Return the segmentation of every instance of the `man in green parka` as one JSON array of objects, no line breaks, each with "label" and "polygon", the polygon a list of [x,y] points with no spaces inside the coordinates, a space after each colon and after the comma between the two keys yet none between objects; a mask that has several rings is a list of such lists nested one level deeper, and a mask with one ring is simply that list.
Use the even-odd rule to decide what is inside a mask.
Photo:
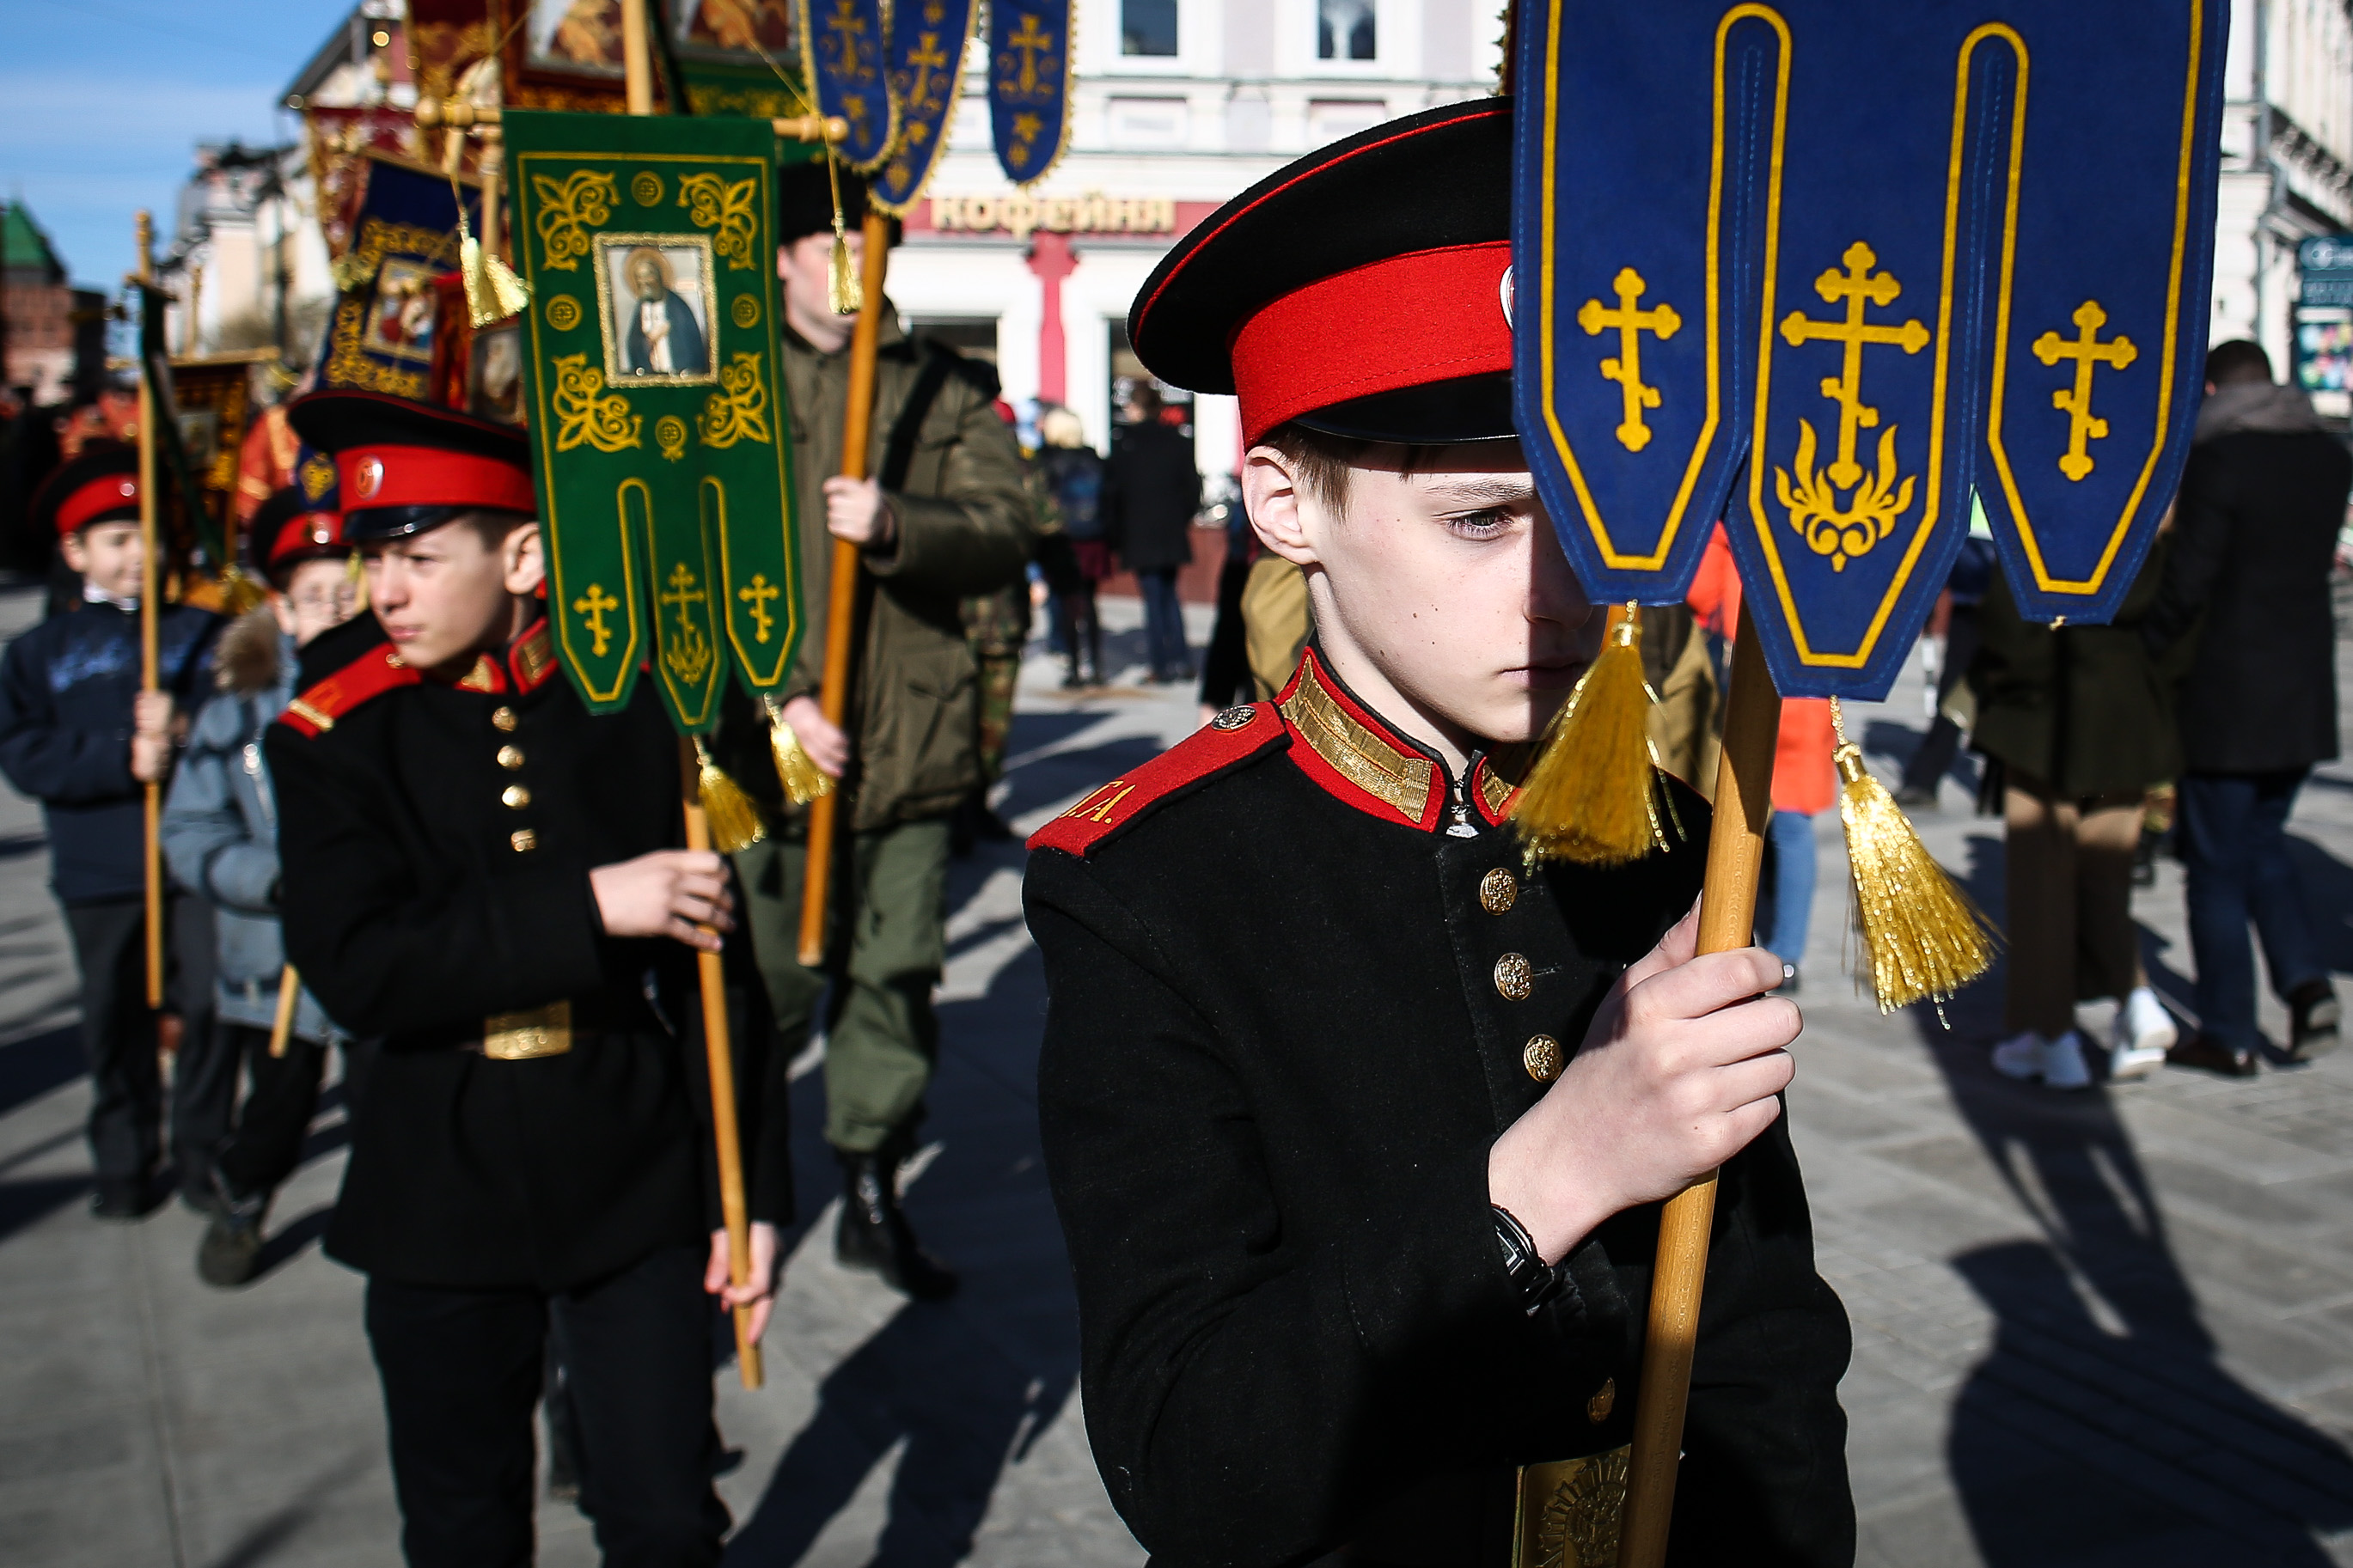
[{"label": "man in green parka", "polygon": [[[920,1249],[897,1203],[896,1167],[911,1148],[939,1047],[932,995],[944,963],[944,887],[952,813],[979,781],[976,667],[959,612],[961,599],[999,590],[1022,575],[1036,525],[1014,440],[969,367],[944,348],[911,342],[884,300],[867,480],[839,475],[854,315],[833,314],[827,289],[834,208],[823,163],[780,171],[779,260],[786,319],[781,335],[793,432],[806,627],[782,713],[810,758],[843,788],[826,968],[810,970],[796,962],[807,842],[807,813],[783,800],[764,715],[739,701],[721,732],[729,771],[760,799],[776,832],[736,857],[754,949],[786,1050],[797,1052],[826,1009],[827,1134],[845,1169],[846,1196],[835,1241],[841,1262],[874,1270],[911,1297],[937,1300],[955,1289],[955,1275]],[[818,704],[834,541],[859,545],[862,565],[846,727],[828,724]],[[855,265],[864,186],[844,170],[839,182]]]}]

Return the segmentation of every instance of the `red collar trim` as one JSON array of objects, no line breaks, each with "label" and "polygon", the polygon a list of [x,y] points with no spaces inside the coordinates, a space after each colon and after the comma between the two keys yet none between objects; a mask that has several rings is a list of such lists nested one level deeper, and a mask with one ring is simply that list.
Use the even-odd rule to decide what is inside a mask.
[{"label": "red collar trim", "polygon": [[1471,797],[1482,820],[1491,827],[1501,827],[1506,823],[1521,792],[1520,786],[1506,780],[1495,768],[1489,755],[1482,752],[1474,763],[1472,778]]},{"label": "red collar trim", "polygon": [[1434,756],[1396,732],[1325,671],[1312,646],[1277,703],[1289,731],[1300,742],[1288,752],[1306,774],[1341,800],[1372,815],[1427,831],[1435,830],[1441,820],[1447,790],[1446,772]]},{"label": "red collar trim", "polygon": [[535,623],[513,646],[509,654],[508,665],[515,691],[525,694],[534,692],[554,674],[557,666],[548,623],[543,617]]}]

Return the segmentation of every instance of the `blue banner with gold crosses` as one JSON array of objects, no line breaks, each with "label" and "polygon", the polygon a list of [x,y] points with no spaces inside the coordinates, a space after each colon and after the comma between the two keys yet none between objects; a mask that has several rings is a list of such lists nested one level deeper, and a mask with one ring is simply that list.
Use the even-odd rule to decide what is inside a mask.
[{"label": "blue banner with gold crosses", "polygon": [[1520,37],[1514,275],[1534,281],[1518,310],[1520,425],[1568,555],[1598,598],[1679,598],[1719,506],[1777,684],[1784,696],[1880,697],[1893,681],[1968,528],[1972,490],[1982,498],[2021,607],[2032,617],[2105,621],[2126,594],[2179,476],[2199,384],[2209,291],[2225,13],[2221,0],[2102,0],[2060,7],[2013,0],[1922,0],[1899,7],[1818,0],[1630,13],[1599,0],[1536,0]]},{"label": "blue banner with gold crosses", "polygon": [[892,11],[886,57],[890,90],[900,118],[897,142],[869,184],[869,199],[891,214],[905,216],[921,195],[945,150],[959,94],[962,58],[975,23],[977,0],[897,0]]},{"label": "blue banner with gold crosses", "polygon": [[839,147],[840,156],[861,174],[872,174],[895,146],[899,130],[896,103],[885,67],[886,28],[881,0],[800,0],[801,33],[805,71],[814,89],[819,113],[845,121],[849,132]]},{"label": "blue banner with gold crosses", "polygon": [[467,220],[479,231],[479,194],[470,183],[455,184],[446,175],[373,154],[365,160],[364,186],[353,206],[347,247],[332,270],[339,291],[322,337],[315,383],[317,388],[356,388],[423,400],[429,397],[437,307],[433,278],[456,269],[459,258],[459,195],[464,195]]},{"label": "blue banner with gold crosses", "polygon": [[989,64],[987,91],[997,157],[1008,179],[1026,186],[1044,178],[1060,156],[1069,138],[1073,19],[1071,0],[990,0],[987,36]]}]

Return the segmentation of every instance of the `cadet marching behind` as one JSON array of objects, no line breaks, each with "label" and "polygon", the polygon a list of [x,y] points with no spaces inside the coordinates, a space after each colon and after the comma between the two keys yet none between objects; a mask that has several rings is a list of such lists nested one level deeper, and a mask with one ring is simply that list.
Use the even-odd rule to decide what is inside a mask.
[{"label": "cadet marching behind", "polygon": [[340,513],[290,488],[273,493],[250,521],[255,553],[270,590],[269,602],[227,626],[215,648],[215,693],[199,710],[164,805],[162,846],[179,885],[213,902],[216,940],[216,1052],[227,1074],[244,1070],[249,1087],[211,1169],[213,1215],[198,1251],[198,1274],[220,1288],[246,1284],[255,1276],[270,1197],[296,1169],[318,1100],[329,1046],[343,1047],[347,1107],[359,1092],[358,1045],[306,991],[298,995],[282,1056],[269,1051],[285,963],[277,902],[280,877],[277,804],[262,746],[263,735],[296,694],[298,651],[353,616],[360,595]]},{"label": "cadet marching behind", "polygon": [[[886,300],[869,303],[882,310],[868,480],[839,475],[855,315],[834,314],[827,296],[834,201],[822,163],[781,170],[778,267],[786,306],[782,344],[791,411],[807,628],[782,712],[813,762],[841,783],[848,832],[837,847],[827,967],[808,970],[797,962],[807,814],[783,802],[764,721],[739,697],[720,737],[730,773],[758,796],[778,832],[735,857],[752,938],[786,1060],[806,1046],[824,1005],[827,1136],[844,1171],[845,1198],[836,1235],[837,1257],[922,1300],[952,1293],[956,1276],[919,1247],[898,1204],[897,1168],[913,1148],[940,1046],[932,994],[944,966],[944,893],[953,814],[981,782],[976,664],[961,614],[962,600],[1000,590],[1022,577],[1036,525],[1016,442],[992,405],[993,384],[943,347],[910,342]],[[818,700],[834,540],[858,544],[862,564],[847,726],[828,724]],[[852,253],[860,252],[865,186],[845,171],[839,176]]]},{"label": "cadet marching behind", "polygon": [[[19,790],[42,801],[56,896],[63,907],[80,975],[81,1032],[93,1089],[86,1130],[97,1178],[92,1211],[103,1220],[135,1220],[164,1198],[164,1088],[158,1056],[158,1014],[149,1005],[146,982],[143,784],[167,778],[186,720],[205,686],[219,617],[191,605],[164,605],[159,612],[159,690],[141,690],[141,596],[144,566],[137,448],[111,442],[93,446],[53,474],[33,499],[34,523],[57,530],[63,564],[80,578],[79,603],[16,638],[0,665],[0,769]],[[210,940],[200,905],[174,895],[166,922],[175,964],[171,1001],[185,1024],[172,1092],[172,1173],[188,1206],[203,1211],[211,1204],[210,1160],[227,1116],[235,1070],[216,1071],[205,1019]]]},{"label": "cadet marching behind", "polygon": [[754,1258],[746,1286],[727,1285],[693,953],[720,948],[734,908],[722,856],[683,850],[679,745],[650,681],[620,713],[591,717],[557,668],[540,594],[544,564],[524,436],[517,431],[380,394],[316,393],[292,405],[296,431],[337,462],[346,536],[363,553],[371,611],[312,644],[305,668],[332,671],[296,697],[263,744],[280,807],[286,953],[332,1019],[381,1045],[353,1119],[351,1153],[324,1250],[367,1276],[364,1324],[381,1378],[406,1560],[415,1565],[517,1563],[533,1552],[533,1432],[551,1334],[576,1408],[585,1464],[581,1501],[608,1564],[715,1563],[730,1519],[712,1483],[722,1453],[713,1419],[712,1294],[751,1309],[750,1336],[764,1331],[776,1269],[776,1225],[792,1212],[783,1062],[747,1030],[737,1068]]}]

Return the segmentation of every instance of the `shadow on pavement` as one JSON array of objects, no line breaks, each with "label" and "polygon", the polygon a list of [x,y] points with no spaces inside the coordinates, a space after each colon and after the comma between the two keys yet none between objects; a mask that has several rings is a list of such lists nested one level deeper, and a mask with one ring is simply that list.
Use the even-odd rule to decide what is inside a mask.
[{"label": "shadow on pavement", "polygon": [[[2068,1096],[2000,1078],[1988,1061],[2002,1019],[2000,969],[1946,1005],[1949,1033],[1926,1007],[1911,1011],[1957,1108],[2000,1179],[2047,1238],[1978,1247],[1952,1261],[1998,1320],[1991,1349],[1958,1392],[1947,1439],[1947,1461],[1983,1562],[1991,1568],[2125,1563],[2151,1568],[2236,1562],[2320,1568],[2333,1561],[2313,1537],[2353,1527],[2353,1458],[2329,1437],[2242,1384],[2224,1369],[2168,1238],[2167,1219],[2105,1084]],[[1968,889],[1989,912],[2002,909],[2000,838],[1972,837]]]},{"label": "shadow on pavement", "polygon": [[0,1047],[0,1116],[83,1075],[87,1068],[81,1049],[79,1023],[25,1038]]}]

